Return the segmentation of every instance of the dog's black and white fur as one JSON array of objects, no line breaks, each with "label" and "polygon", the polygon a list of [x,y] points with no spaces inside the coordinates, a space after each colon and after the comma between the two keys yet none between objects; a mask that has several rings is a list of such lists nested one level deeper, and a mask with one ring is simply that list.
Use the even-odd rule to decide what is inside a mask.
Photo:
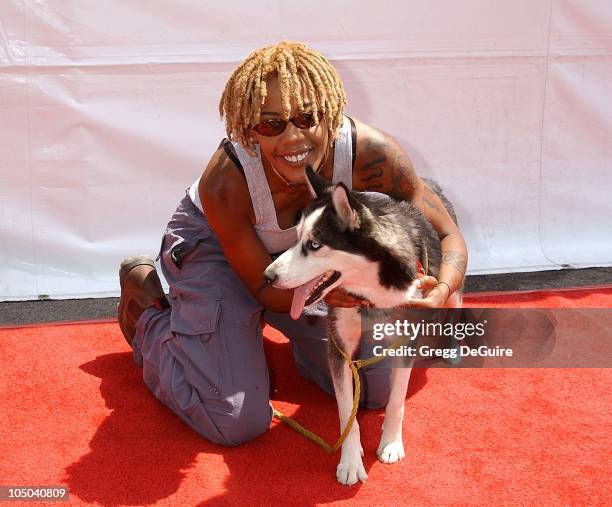
[{"label": "dog's black and white fur", "polygon": [[[276,288],[295,288],[291,315],[297,319],[304,307],[319,302],[332,288],[339,287],[379,308],[391,308],[406,304],[411,298],[422,297],[416,283],[419,261],[427,266],[428,274],[438,277],[441,256],[440,239],[421,211],[405,201],[397,201],[378,193],[349,191],[343,183],[333,185],[319,177],[309,166],[306,170],[308,183],[314,200],[303,213],[297,228],[298,242],[270,265],[265,272],[266,277]],[[391,375],[391,390],[377,453],[379,460],[385,463],[393,463],[404,458],[402,431],[404,405],[411,368],[393,368]],[[351,358],[359,347],[361,331],[360,307],[346,308],[332,307],[328,317],[328,333]],[[353,402],[353,381],[350,369],[334,345],[329,345],[329,360],[340,417],[340,431],[344,429],[351,414]],[[356,420],[348,436],[342,445],[341,456],[336,475],[340,483],[349,485],[368,478],[362,462],[363,450],[360,443],[359,425]],[[434,182],[428,185],[441,196],[454,219],[452,209]]]}]

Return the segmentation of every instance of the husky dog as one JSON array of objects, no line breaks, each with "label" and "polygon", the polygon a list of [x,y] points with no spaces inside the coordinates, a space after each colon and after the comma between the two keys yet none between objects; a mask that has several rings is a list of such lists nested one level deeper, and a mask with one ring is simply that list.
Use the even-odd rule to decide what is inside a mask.
[{"label": "husky dog", "polygon": [[[274,286],[287,289],[295,288],[290,315],[295,319],[299,318],[305,306],[313,306],[335,287],[339,287],[379,308],[389,308],[405,305],[411,298],[422,297],[417,285],[419,267],[426,264],[430,275],[437,277],[441,258],[440,242],[437,233],[419,210],[406,201],[396,201],[381,193],[349,191],[343,183],[332,185],[306,167],[307,181],[314,200],[303,212],[297,228],[298,242],[268,266],[264,275]],[[377,453],[379,460],[385,463],[393,463],[405,457],[402,439],[402,425],[404,406],[411,368],[393,368],[391,374],[391,390]],[[328,335],[352,358],[359,346],[361,335],[361,308],[332,307],[328,316]],[[329,339],[329,362],[338,406],[341,433],[349,420],[353,404],[353,379],[349,366]],[[356,420],[341,448],[341,456],[336,475],[340,483],[350,485],[367,478],[362,459],[363,454],[358,424]],[[441,195],[454,220],[451,204]],[[441,196],[440,190],[435,183],[428,185]]]}]

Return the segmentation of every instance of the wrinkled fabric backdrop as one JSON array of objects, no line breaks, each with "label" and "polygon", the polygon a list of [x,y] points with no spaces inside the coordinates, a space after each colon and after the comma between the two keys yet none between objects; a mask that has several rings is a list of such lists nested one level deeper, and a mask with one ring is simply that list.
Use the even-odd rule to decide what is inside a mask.
[{"label": "wrinkled fabric backdrop", "polygon": [[612,265],[610,185],[612,178],[612,3],[608,0],[572,1],[490,0],[380,1],[241,2],[108,0],[104,2],[2,0],[0,4],[0,300],[110,296],[118,294],[117,266],[123,256],[142,253],[156,254],[167,221],[186,188],[198,177],[225,132],[216,109],[221,90],[231,70],[253,49],[285,38],[303,41],[325,54],[339,70],[349,95],[347,113],[394,135],[410,154],[419,174],[437,179],[455,204],[470,251],[469,274]]}]

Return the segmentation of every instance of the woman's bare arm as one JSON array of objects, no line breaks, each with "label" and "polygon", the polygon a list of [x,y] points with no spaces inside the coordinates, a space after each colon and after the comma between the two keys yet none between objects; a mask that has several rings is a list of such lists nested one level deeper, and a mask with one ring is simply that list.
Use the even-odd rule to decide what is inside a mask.
[{"label": "woman's bare arm", "polygon": [[352,186],[357,190],[366,191],[376,191],[385,193],[396,199],[408,200],[422,211],[437,232],[441,240],[442,260],[437,282],[449,286],[441,290],[447,291],[446,297],[462,285],[467,266],[467,246],[460,231],[438,196],[417,176],[407,153],[392,137],[357,121],[357,154]]},{"label": "woman's bare arm", "polygon": [[272,261],[269,254],[257,235],[252,223],[253,209],[246,182],[239,170],[221,148],[213,156],[200,181],[199,194],[208,221],[220,241],[229,264],[251,293],[264,308],[277,312],[288,312],[291,306],[293,291],[275,288],[265,282],[263,272]]}]

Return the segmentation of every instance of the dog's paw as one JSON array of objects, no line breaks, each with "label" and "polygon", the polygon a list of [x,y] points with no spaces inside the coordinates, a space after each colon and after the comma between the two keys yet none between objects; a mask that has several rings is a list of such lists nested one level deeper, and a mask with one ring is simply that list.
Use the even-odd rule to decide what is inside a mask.
[{"label": "dog's paw", "polygon": [[358,481],[365,482],[367,475],[361,457],[357,456],[356,458],[345,460],[341,460],[337,467],[336,473],[336,477],[339,483],[345,485],[353,485]]},{"label": "dog's paw", "polygon": [[381,441],[377,451],[378,460],[387,464],[391,464],[404,459],[405,455],[403,444],[402,440],[395,440],[386,444]]}]

